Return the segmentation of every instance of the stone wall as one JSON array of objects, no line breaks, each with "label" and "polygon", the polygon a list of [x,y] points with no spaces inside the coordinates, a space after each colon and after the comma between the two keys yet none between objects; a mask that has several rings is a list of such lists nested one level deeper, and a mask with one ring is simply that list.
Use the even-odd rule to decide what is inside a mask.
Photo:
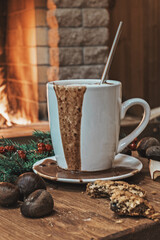
[{"label": "stone wall", "polygon": [[109,20],[109,13],[107,9],[110,0],[79,0],[75,1],[71,0],[48,0],[47,5],[48,9],[47,16],[47,21],[50,28],[49,31],[50,63],[50,67],[48,71],[48,77],[49,81],[60,79],[93,78],[99,78],[101,77],[106,60],[108,52],[108,47],[107,47],[109,36],[108,26]]},{"label": "stone wall", "polygon": [[34,0],[35,12],[35,21],[36,41],[37,61],[37,69],[38,89],[38,109],[39,119],[42,120],[47,120],[48,117],[46,99],[46,83],[48,82],[47,71],[47,70],[49,66],[49,53],[48,38],[48,34],[47,13],[47,0]]},{"label": "stone wall", "polygon": [[[8,5],[7,22],[7,26],[0,27],[0,32],[5,38],[3,47],[0,39],[0,50],[3,49],[3,53],[0,53],[0,59],[3,66],[0,70],[3,70],[1,76],[7,85],[7,93],[9,100],[10,106],[14,113],[19,111],[26,117],[34,122],[38,120],[47,120],[48,115],[47,113],[46,82],[61,79],[90,78],[100,78],[102,74],[108,53],[108,43],[109,33],[108,28],[109,18],[108,5],[109,0],[6,0],[2,1]],[[0,14],[3,15],[4,5]],[[8,69],[5,73],[3,69]]]}]

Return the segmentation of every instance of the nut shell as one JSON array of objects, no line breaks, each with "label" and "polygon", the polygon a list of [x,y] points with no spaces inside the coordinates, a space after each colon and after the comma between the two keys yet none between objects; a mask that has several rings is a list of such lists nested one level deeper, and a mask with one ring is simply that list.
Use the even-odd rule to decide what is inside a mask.
[{"label": "nut shell", "polygon": [[18,186],[20,193],[20,199],[22,200],[26,198],[33,192],[38,189],[46,189],[46,185],[43,179],[38,175],[32,172],[26,172],[28,173],[24,173],[19,176],[16,182],[17,187]]},{"label": "nut shell", "polygon": [[10,183],[6,182],[0,182],[0,205],[4,207],[8,207],[12,206],[16,204],[19,198],[19,191],[18,187]]},{"label": "nut shell", "polygon": [[160,146],[152,146],[148,148],[147,148],[146,152],[146,156],[148,159],[152,159],[155,160],[160,161]]},{"label": "nut shell", "polygon": [[25,200],[21,206],[21,213],[26,217],[34,218],[38,218],[43,217],[52,213],[54,205],[54,202],[52,197],[50,193],[45,190],[41,189],[39,189],[30,194],[26,200],[25,198]]},{"label": "nut shell", "polygon": [[139,141],[137,145],[137,149],[136,149],[138,153],[141,157],[146,157],[146,152],[147,148],[151,147],[152,146],[160,146],[160,142],[155,138],[151,137],[145,137],[143,138]]}]

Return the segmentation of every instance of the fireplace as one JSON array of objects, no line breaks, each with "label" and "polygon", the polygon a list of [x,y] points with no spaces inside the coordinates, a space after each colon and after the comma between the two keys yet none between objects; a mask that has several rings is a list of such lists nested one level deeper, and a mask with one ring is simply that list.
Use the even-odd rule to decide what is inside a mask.
[{"label": "fireplace", "polygon": [[108,40],[109,36],[108,25],[109,21],[108,0],[79,0],[75,1],[71,0],[1,0],[0,5],[0,128],[17,124],[28,124],[48,119],[46,93],[46,82],[62,79],[89,78],[100,78],[105,64],[108,50]]}]

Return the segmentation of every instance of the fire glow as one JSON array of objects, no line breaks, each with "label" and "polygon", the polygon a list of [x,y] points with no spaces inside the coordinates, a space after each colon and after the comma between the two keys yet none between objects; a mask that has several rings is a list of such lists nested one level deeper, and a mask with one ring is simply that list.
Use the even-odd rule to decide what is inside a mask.
[{"label": "fire glow", "polygon": [[5,85],[1,85],[3,86],[0,86],[0,128],[10,127],[15,124],[25,125],[31,123],[31,121],[27,119],[27,118],[23,113],[19,111],[15,113],[9,110],[9,108],[7,96],[5,89],[6,89]]},{"label": "fire glow", "polygon": [[0,32],[3,37],[0,42],[0,55],[1,59],[0,76],[0,128],[4,128],[9,127],[16,124],[24,125],[29,124],[32,122],[38,122],[38,90],[37,61],[36,34],[36,24],[35,17],[34,0],[26,1],[27,5],[24,5],[24,9],[22,12],[19,8],[13,1],[9,0],[8,5],[7,12],[5,20],[4,29],[0,28]]},{"label": "fire glow", "polygon": [[[3,126],[4,124],[9,127],[9,126],[13,125],[12,124],[10,120],[10,118],[7,111],[7,97],[4,90],[5,90],[5,86],[3,84],[0,88],[1,99],[0,100],[0,121],[2,124]],[[3,119],[3,123],[2,121]]]}]

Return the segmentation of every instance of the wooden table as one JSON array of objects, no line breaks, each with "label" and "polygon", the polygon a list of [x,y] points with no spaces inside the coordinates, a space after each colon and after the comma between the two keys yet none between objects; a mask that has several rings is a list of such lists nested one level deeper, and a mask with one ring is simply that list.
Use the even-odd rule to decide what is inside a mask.
[{"label": "wooden table", "polygon": [[[92,239],[120,240],[124,239],[127,240],[142,239],[149,240],[160,239],[160,221],[155,222],[151,220],[143,218],[134,218],[128,217],[124,218],[118,217],[109,209],[109,201],[105,199],[91,199],[85,192],[85,185],[80,185],[52,182],[47,182],[49,192],[53,195],[55,206],[53,214],[47,217],[39,219],[32,219],[26,218],[21,215],[19,207],[11,209],[0,208],[0,240],[22,240],[20,239],[26,240],[30,239],[35,240],[40,240],[51,239],[58,240],[65,239],[69,240]],[[137,184],[144,188],[147,192],[147,198],[154,207],[156,211],[160,211],[160,182],[151,180],[148,171],[148,160],[140,158],[144,165],[143,170],[138,174],[126,180],[127,182]]]}]

